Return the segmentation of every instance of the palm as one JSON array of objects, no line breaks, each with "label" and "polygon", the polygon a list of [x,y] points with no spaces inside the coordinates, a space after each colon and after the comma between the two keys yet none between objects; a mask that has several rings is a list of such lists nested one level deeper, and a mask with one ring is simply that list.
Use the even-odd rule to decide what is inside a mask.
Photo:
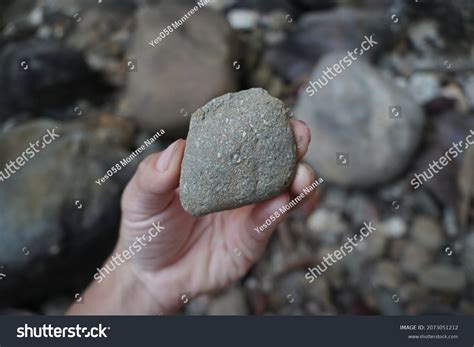
[{"label": "palm", "polygon": [[160,276],[167,273],[180,274],[179,278],[185,279],[185,284],[178,286],[192,293],[209,291],[210,289],[223,288],[242,276],[259,256],[258,248],[248,234],[243,232],[246,228],[252,230],[258,239],[258,234],[254,230],[249,218],[253,205],[244,207],[230,211],[225,211],[202,217],[194,217],[183,211],[177,191],[168,208],[161,213],[155,214],[151,213],[138,215],[132,211],[124,210],[122,223],[124,236],[130,245],[138,237],[146,233],[148,226],[143,229],[144,221],[159,221],[164,230],[136,255],[139,266]]}]

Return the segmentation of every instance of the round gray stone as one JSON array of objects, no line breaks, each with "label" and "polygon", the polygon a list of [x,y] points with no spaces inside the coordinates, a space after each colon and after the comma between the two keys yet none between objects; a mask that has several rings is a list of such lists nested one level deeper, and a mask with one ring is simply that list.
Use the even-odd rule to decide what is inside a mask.
[{"label": "round gray stone", "polygon": [[214,99],[198,110],[192,115],[181,172],[180,193],[181,202],[185,210],[193,215],[202,215],[218,211],[235,208],[274,197],[286,189],[292,181],[296,166],[296,149],[294,137],[289,121],[288,112],[283,102],[271,96],[263,89],[256,88],[234,93],[230,93]]},{"label": "round gray stone", "polygon": [[346,52],[337,52],[323,57],[313,72],[310,81],[325,84],[320,86],[315,84],[318,89],[312,96],[306,92],[307,87],[303,88],[298,97],[295,114],[307,123],[311,130],[313,140],[310,145],[305,159],[313,166],[324,179],[343,186],[358,187],[371,187],[393,179],[405,170],[420,140],[425,120],[421,109],[407,92],[398,88],[393,82],[386,78],[368,63],[360,58],[335,77],[326,78],[323,71],[337,63],[345,56]]},{"label": "round gray stone", "polygon": [[434,265],[421,274],[420,280],[421,284],[428,288],[440,291],[445,292],[457,293],[462,291],[466,286],[466,274],[459,268],[449,265],[438,264]]}]

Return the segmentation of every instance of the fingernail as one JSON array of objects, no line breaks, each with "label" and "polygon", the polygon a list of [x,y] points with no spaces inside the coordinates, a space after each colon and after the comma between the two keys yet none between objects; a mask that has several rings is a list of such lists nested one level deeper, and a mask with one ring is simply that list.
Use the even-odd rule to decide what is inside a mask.
[{"label": "fingernail", "polygon": [[168,169],[177,148],[177,144],[179,140],[177,140],[170,145],[160,156],[157,162],[157,163],[156,167],[158,171],[163,172],[167,170]]},{"label": "fingernail", "polygon": [[302,123],[305,127],[308,127],[306,122],[302,120],[298,119],[298,121]]},{"label": "fingernail", "polygon": [[308,172],[309,173],[310,173],[314,170],[313,169],[310,165],[305,162],[301,162],[300,164],[301,164],[305,167]]}]

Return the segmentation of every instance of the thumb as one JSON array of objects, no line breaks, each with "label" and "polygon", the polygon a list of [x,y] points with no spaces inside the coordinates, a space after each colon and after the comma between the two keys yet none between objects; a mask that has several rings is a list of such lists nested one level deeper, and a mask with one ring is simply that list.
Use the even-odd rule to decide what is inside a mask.
[{"label": "thumb", "polygon": [[186,140],[179,139],[173,143],[165,150],[159,153],[152,154],[142,161],[134,175],[128,184],[122,197],[122,210],[141,218],[156,214],[162,212],[169,204],[174,197],[175,191],[179,184],[180,171]]}]

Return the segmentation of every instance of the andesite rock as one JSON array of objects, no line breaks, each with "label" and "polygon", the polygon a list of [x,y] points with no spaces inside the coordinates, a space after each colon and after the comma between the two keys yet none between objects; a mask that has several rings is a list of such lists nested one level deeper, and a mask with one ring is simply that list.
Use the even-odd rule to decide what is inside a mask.
[{"label": "andesite rock", "polygon": [[296,165],[296,147],[293,133],[290,125],[288,112],[283,102],[269,95],[265,90],[255,88],[235,93],[230,93],[214,99],[198,110],[192,115],[182,167],[180,187],[181,202],[185,210],[194,215],[202,215],[218,211],[235,208],[267,199],[276,196],[288,187],[294,176]]}]

